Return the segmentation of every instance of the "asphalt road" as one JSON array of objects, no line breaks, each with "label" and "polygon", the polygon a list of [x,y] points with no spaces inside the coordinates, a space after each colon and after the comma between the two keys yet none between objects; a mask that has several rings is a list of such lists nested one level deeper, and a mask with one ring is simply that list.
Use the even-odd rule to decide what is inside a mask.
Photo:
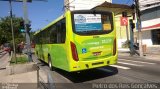
[{"label": "asphalt road", "polygon": [[[54,83],[56,83],[58,87],[58,89],[65,89],[65,87],[73,84],[78,84],[72,89],[90,89],[95,88],[99,89],[100,87],[99,85],[95,85],[93,84],[102,83],[102,84],[109,83],[123,83],[127,84],[138,83],[144,84],[151,83],[156,84],[154,83],[159,83],[160,86],[160,83],[160,61],[146,59],[138,57],[131,57],[123,56],[119,56],[118,61],[118,63],[119,64],[106,67],[98,68],[80,72],[76,73],[71,73],[58,69],[57,69],[54,71],[50,71],[48,67],[45,63],[41,63],[40,68],[47,71],[51,74],[54,81]],[[131,88],[130,86],[126,85],[124,85],[119,88],[118,86],[118,89],[122,88],[122,87],[127,89]],[[158,89],[160,88],[158,85],[153,85],[152,89]],[[108,89],[113,89],[117,88],[116,85],[109,85],[112,86]],[[34,59],[36,59],[35,55],[34,57],[33,55]],[[142,89],[138,87],[138,88],[135,89]],[[78,86],[82,88],[80,88],[76,87]],[[144,89],[148,89],[149,88],[144,88]],[[67,86],[64,87],[64,84],[65,85]],[[101,86],[102,88],[105,86]],[[156,86],[157,86],[159,87],[157,88]],[[136,88],[134,88],[132,87],[134,89]],[[63,85],[63,88],[62,86]]]}]

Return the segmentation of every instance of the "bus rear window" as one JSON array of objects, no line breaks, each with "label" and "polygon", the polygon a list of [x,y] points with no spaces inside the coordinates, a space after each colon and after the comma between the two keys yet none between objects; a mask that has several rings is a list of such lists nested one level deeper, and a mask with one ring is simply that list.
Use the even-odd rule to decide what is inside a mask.
[{"label": "bus rear window", "polygon": [[73,21],[72,20],[73,24],[73,29],[75,33],[82,34],[100,34],[110,32],[113,30],[113,27],[112,14],[110,14],[106,13],[108,14],[96,13],[97,14],[93,13],[95,14],[89,13],[76,13],[72,15]]}]

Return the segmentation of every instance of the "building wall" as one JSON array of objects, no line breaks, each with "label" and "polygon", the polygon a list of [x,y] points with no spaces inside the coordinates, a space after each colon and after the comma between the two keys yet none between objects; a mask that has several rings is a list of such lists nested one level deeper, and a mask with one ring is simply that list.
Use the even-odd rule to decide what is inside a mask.
[{"label": "building wall", "polygon": [[[142,45],[152,46],[153,44],[152,39],[151,30],[146,30],[148,31],[142,31]],[[134,35],[134,39],[135,43],[138,42],[139,44],[138,33],[139,32],[135,32]]]},{"label": "building wall", "polygon": [[[156,42],[154,41],[159,41],[160,40],[156,40],[156,39],[160,39],[158,37],[155,39],[154,37],[154,39],[153,41],[153,36],[157,35],[158,34],[160,33],[157,31],[155,32],[154,30],[160,30],[160,6],[156,6],[158,7],[154,7],[146,9],[141,11],[141,15],[142,27],[142,44],[146,44],[147,46],[151,46],[156,44],[153,43],[157,43],[156,45],[160,45],[159,43],[160,43],[160,42]],[[153,35],[153,30],[155,33]]]},{"label": "building wall", "polygon": [[[120,23],[120,19],[121,15],[115,17],[115,21],[116,29],[115,27],[116,31],[117,39],[118,44],[118,48],[121,48],[123,43],[126,41],[127,41],[126,27],[127,26],[121,26]],[[129,22],[128,23],[128,36],[130,40],[130,35]],[[129,19],[128,17],[128,20],[132,18],[131,16]]]},{"label": "building wall", "polygon": [[144,10],[145,11],[141,11],[141,16],[142,26],[142,30],[151,30],[155,29],[160,28],[160,26],[154,26],[160,24],[160,6],[159,6],[157,7],[156,7]]},{"label": "building wall", "polygon": [[160,18],[160,6],[156,7],[142,11],[141,12],[141,20],[144,21],[153,19],[158,18]]},{"label": "building wall", "polygon": [[159,6],[160,6],[160,0],[139,0],[140,9],[141,11],[152,8]]},{"label": "building wall", "polygon": [[144,44],[148,46],[152,46],[153,42],[152,44],[152,40],[151,31],[149,30],[147,31],[142,31],[142,37],[143,41],[142,39],[142,44]]}]

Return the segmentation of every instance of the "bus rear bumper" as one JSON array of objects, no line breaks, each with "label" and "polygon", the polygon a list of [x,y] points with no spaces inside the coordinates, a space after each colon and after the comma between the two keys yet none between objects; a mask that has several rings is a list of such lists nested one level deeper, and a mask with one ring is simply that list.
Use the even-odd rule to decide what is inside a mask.
[{"label": "bus rear bumper", "polygon": [[100,59],[89,61],[79,61],[73,64],[72,63],[71,70],[70,72],[77,71],[85,70],[99,67],[108,66],[114,64],[118,63],[117,62],[117,54],[116,56],[112,56],[107,58]]}]

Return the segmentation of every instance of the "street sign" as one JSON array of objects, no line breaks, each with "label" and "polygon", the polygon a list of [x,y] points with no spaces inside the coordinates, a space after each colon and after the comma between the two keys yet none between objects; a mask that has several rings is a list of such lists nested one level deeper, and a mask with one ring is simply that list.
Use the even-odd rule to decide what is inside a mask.
[{"label": "street sign", "polygon": [[21,34],[22,33],[25,33],[25,29],[20,29]]},{"label": "street sign", "polygon": [[126,17],[121,17],[120,20],[121,26],[127,26],[128,24],[128,18]]}]

